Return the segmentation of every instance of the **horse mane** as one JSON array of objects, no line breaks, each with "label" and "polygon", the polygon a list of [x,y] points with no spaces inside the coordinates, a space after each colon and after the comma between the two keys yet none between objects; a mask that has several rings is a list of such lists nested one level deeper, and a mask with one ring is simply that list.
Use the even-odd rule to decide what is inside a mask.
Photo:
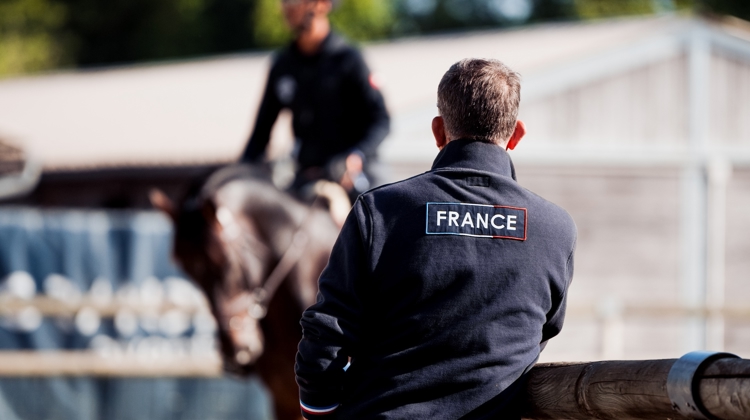
[{"label": "horse mane", "polygon": [[201,198],[205,199],[210,197],[226,184],[236,180],[249,179],[272,184],[269,172],[267,168],[259,165],[239,164],[234,164],[219,169],[211,174],[204,182],[199,194]]},{"label": "horse mane", "polygon": [[270,174],[270,170],[264,165],[236,164],[233,164],[199,175],[192,180],[179,202],[180,212],[187,213],[199,211],[206,201],[214,196],[215,193],[225,185],[236,180],[249,179],[272,185]]}]

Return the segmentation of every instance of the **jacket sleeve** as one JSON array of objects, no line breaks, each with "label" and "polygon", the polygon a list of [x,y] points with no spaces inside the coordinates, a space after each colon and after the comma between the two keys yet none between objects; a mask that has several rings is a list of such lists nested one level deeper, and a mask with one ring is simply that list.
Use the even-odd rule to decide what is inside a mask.
[{"label": "jacket sleeve", "polygon": [[270,71],[252,133],[240,159],[241,162],[250,163],[254,163],[263,160],[267,146],[270,140],[271,131],[281,109],[282,105],[276,94],[276,80],[275,73],[276,64],[275,62]]},{"label": "jacket sleeve", "polygon": [[568,256],[565,266],[563,283],[558,291],[558,298],[553,302],[553,306],[547,315],[547,321],[543,327],[541,349],[543,350],[548,340],[556,336],[561,332],[565,316],[567,301],[567,291],[572,281],[574,265],[575,241],[574,239],[573,247]]},{"label": "jacket sleeve", "polygon": [[385,101],[381,92],[374,80],[371,72],[360,53],[358,52],[352,56],[353,63],[351,77],[356,92],[360,95],[364,113],[368,116],[367,120],[367,126],[361,139],[355,144],[353,148],[359,151],[364,157],[369,158],[375,156],[378,147],[386,137],[390,131],[390,117],[385,105]]},{"label": "jacket sleeve", "polygon": [[358,199],[349,215],[334,246],[328,263],[319,280],[319,290],[316,303],[304,312],[301,321],[303,336],[299,344],[295,367],[296,377],[300,392],[300,404],[303,417],[308,418],[333,415],[341,402],[346,365],[359,339],[362,313],[362,288],[367,276],[367,259],[364,237],[361,232],[361,222],[366,215],[361,200]]}]

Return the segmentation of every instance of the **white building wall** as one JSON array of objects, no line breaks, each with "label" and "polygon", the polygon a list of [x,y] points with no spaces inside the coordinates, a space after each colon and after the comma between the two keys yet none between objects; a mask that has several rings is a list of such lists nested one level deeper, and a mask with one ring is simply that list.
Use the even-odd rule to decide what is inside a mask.
[{"label": "white building wall", "polygon": [[722,54],[712,55],[710,90],[711,99],[710,128],[711,138],[714,143],[727,147],[734,147],[739,146],[750,147],[750,62]]},{"label": "white building wall", "polygon": [[627,148],[633,146],[660,146],[675,147],[684,146],[687,138],[687,95],[686,64],[684,55],[632,71],[593,81],[586,85],[526,103],[522,102],[520,116],[526,123],[529,130],[527,142],[550,143],[560,147],[569,144],[580,146]]}]

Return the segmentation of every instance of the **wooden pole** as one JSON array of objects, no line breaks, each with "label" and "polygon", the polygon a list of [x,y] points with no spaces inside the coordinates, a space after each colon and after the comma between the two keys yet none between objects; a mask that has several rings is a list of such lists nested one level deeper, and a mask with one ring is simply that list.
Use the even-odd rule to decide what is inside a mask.
[{"label": "wooden pole", "polygon": [[750,419],[750,360],[740,359],[725,359],[716,361],[706,369],[700,382],[700,395],[705,408],[715,417],[723,420],[744,419]]},{"label": "wooden pole", "polygon": [[189,378],[202,377],[220,377],[222,373],[221,359],[217,352],[199,357],[182,354],[151,355],[117,354],[105,355],[90,351],[0,351],[0,377],[116,377],[120,378],[131,377],[149,378],[172,377],[185,377]]},{"label": "wooden pole", "polygon": [[[524,418],[528,419],[615,420],[688,419],[673,408],[667,385],[669,373],[677,359],[630,361],[613,361],[565,364],[558,363],[537,365],[530,372],[527,387],[527,400]],[[750,360],[734,358],[717,360],[695,373],[699,393],[697,397],[709,415],[716,419],[727,420],[750,420]]]}]

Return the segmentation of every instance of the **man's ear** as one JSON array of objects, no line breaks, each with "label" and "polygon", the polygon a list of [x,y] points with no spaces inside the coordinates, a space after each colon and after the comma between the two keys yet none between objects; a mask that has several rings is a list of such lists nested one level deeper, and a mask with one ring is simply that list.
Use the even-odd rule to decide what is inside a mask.
[{"label": "man's ear", "polygon": [[177,212],[176,207],[174,203],[164,192],[157,188],[152,188],[149,193],[149,199],[153,207],[160,210],[168,215],[173,222],[177,220]]},{"label": "man's ear", "polygon": [[332,11],[333,7],[333,1],[331,0],[318,0],[316,3],[315,8],[316,6],[316,11],[318,14],[327,15]]},{"label": "man's ear", "polygon": [[436,141],[436,146],[441,150],[448,142],[447,134],[446,133],[444,123],[444,119],[440,116],[436,116],[432,121],[432,131]]},{"label": "man's ear", "polygon": [[526,129],[525,125],[521,120],[517,120],[515,128],[513,133],[509,139],[506,146],[506,150],[514,150],[517,145],[520,141],[526,134]]}]

